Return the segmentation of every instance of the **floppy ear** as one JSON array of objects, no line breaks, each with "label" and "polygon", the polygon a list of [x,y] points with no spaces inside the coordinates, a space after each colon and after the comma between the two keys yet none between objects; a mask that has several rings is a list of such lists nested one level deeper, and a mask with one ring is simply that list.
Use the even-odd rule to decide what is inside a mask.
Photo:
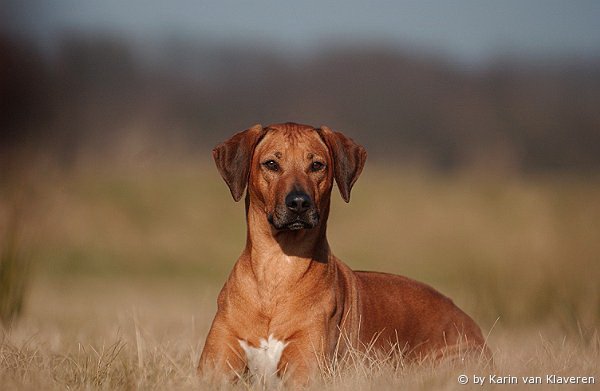
[{"label": "floppy ear", "polygon": [[333,158],[334,172],[334,176],[340,192],[345,202],[349,202],[351,189],[358,178],[364,166],[367,156],[366,150],[360,145],[356,143],[350,138],[345,136],[341,133],[333,131],[325,126],[317,130],[328,147]]},{"label": "floppy ear", "polygon": [[256,145],[264,133],[263,126],[257,125],[236,134],[228,140],[216,146],[212,151],[213,157],[218,170],[229,188],[233,198],[236,202],[240,200],[248,183],[250,168],[253,152]]}]

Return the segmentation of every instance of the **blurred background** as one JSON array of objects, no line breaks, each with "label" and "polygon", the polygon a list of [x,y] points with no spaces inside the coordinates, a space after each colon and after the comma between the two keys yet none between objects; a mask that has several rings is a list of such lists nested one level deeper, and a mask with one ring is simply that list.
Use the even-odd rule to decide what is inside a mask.
[{"label": "blurred background", "polygon": [[597,1],[320,1],[114,1],[1,1],[0,18],[0,299],[5,325],[20,315],[30,331],[38,324],[52,325],[59,334],[72,327],[78,336],[115,319],[127,308],[144,309],[164,322],[193,312],[200,320],[193,338],[201,341],[213,314],[215,295],[245,244],[243,205],[234,203],[210,159],[213,145],[252,125],[289,121],[328,126],[349,135],[367,148],[370,158],[347,206],[335,192],[329,234],[333,252],[354,268],[400,273],[427,282],[453,298],[488,331],[495,322],[500,330],[538,330],[544,327],[585,340],[595,332],[600,316],[600,5]]}]

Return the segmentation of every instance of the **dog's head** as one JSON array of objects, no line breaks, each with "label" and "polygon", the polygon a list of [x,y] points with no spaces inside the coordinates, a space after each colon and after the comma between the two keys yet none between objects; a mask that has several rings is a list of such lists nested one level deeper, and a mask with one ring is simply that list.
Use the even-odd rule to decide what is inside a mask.
[{"label": "dog's head", "polygon": [[213,156],[218,169],[228,186],[235,201],[239,201],[248,185],[248,194],[254,203],[258,203],[273,227],[278,230],[296,230],[317,227],[322,211],[327,209],[334,178],[344,200],[349,203],[351,189],[362,171],[367,155],[365,149],[349,138],[324,126],[320,128],[291,123],[272,125],[263,129],[259,124],[237,134],[214,149]]}]

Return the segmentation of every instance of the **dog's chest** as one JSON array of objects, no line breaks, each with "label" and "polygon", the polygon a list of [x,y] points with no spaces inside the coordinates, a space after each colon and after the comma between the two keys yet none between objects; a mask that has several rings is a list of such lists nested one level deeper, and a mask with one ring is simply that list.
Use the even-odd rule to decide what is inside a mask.
[{"label": "dog's chest", "polygon": [[261,338],[258,347],[251,346],[246,340],[239,340],[239,343],[245,353],[247,361],[247,366],[250,372],[261,381],[268,383],[272,382],[276,377],[278,365],[287,343],[277,339],[270,335],[267,339]]}]

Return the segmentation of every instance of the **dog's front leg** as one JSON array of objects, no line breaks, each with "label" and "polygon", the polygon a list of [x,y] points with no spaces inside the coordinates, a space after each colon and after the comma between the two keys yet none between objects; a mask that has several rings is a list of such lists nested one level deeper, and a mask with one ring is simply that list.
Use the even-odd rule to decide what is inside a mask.
[{"label": "dog's front leg", "polygon": [[313,375],[318,372],[320,360],[326,359],[326,353],[323,347],[323,343],[319,339],[311,338],[307,335],[305,336],[291,340],[284,351],[278,366],[280,375],[284,378],[285,384],[293,389],[301,389],[306,386]]},{"label": "dog's front leg", "polygon": [[198,374],[212,378],[221,377],[225,377],[230,380],[234,380],[242,376],[246,369],[246,359],[238,340],[229,330],[226,324],[217,315],[212,325],[208,335],[199,361],[198,369]]}]

